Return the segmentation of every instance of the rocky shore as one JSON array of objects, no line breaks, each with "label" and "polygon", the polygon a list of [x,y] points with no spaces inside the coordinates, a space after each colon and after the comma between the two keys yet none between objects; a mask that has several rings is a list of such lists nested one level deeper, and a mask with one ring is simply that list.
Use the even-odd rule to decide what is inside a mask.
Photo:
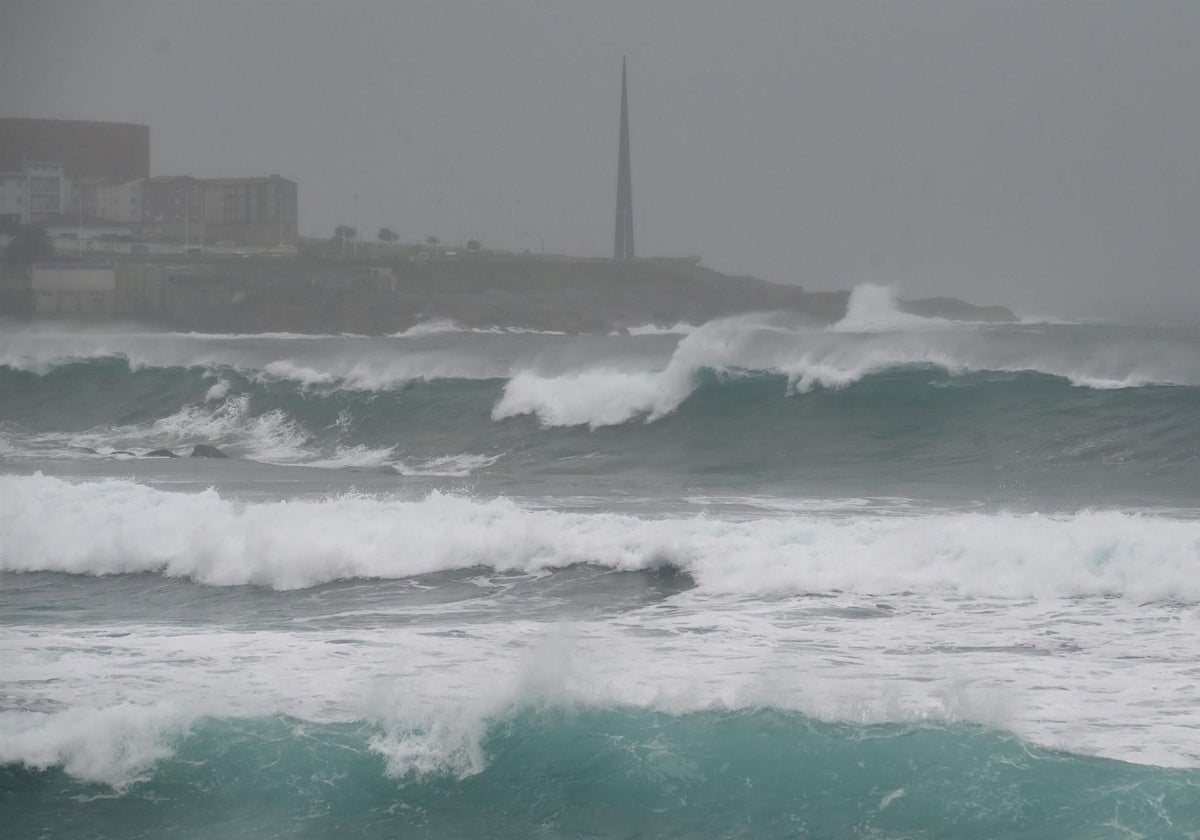
[{"label": "rocky shore", "polygon": [[[687,260],[647,259],[624,264],[607,260],[568,260],[460,258],[412,261],[357,267],[329,265],[215,266],[209,271],[190,272],[185,281],[189,295],[176,294],[166,316],[170,328],[236,332],[345,332],[365,334],[395,333],[423,322],[444,320],[475,328],[497,327],[572,332],[605,332],[649,324],[703,323],[714,318],[750,312],[784,311],[825,325],[845,316],[849,292],[809,292],[798,286],[774,284],[756,278],[725,275]],[[1016,320],[1012,312],[1004,306],[979,306],[947,297],[899,302],[903,310],[926,317],[997,322]]]}]

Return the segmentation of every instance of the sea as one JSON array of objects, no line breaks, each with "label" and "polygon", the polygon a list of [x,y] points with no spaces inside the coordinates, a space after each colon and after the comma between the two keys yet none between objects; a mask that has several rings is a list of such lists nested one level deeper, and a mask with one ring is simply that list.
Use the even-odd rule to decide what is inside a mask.
[{"label": "sea", "polygon": [[[430,322],[392,336],[162,333],[135,327],[10,324],[0,331],[0,836],[15,838],[1200,838],[1200,328],[1030,319],[1008,324],[955,323],[902,313],[886,288],[862,286],[839,324],[818,326],[778,312],[585,336]],[[202,443],[230,457],[188,457]]]}]

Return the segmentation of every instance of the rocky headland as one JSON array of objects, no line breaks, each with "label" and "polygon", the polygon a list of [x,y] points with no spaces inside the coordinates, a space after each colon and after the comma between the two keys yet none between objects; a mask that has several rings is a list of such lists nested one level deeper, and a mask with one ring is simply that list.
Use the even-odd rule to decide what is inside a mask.
[{"label": "rocky headland", "polygon": [[[165,319],[171,328],[208,331],[388,334],[425,322],[445,320],[470,328],[503,328],[573,332],[605,332],[643,325],[699,324],[714,318],[752,312],[781,311],[825,325],[845,316],[850,292],[809,292],[799,286],[775,284],[751,277],[725,275],[684,259],[643,259],[626,263],[604,260],[508,259],[467,257],[352,264],[309,262],[191,265],[184,277],[167,277],[174,286],[165,297]],[[1015,321],[1014,313],[1005,306],[980,306],[949,298],[899,301],[901,310],[926,317],[995,322]]]}]

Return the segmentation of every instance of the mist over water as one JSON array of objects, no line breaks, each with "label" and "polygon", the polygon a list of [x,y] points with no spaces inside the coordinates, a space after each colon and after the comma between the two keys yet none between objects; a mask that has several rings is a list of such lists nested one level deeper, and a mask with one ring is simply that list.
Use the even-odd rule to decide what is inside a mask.
[{"label": "mist over water", "polygon": [[[770,314],[600,336],[464,331],[444,323],[390,337],[9,331],[0,342],[0,640],[6,664],[0,715],[0,790],[16,798],[21,832],[172,833],[225,818],[234,837],[262,836],[289,819],[289,836],[624,835],[636,830],[696,836],[863,835],[1174,836],[1200,818],[1194,649],[1199,620],[1200,332],[1107,324],[1029,323],[990,326],[913,318],[898,311],[886,289],[863,287],[838,325],[813,329]],[[185,456],[200,442],[221,447],[229,460],[144,457],[161,447]]]}]

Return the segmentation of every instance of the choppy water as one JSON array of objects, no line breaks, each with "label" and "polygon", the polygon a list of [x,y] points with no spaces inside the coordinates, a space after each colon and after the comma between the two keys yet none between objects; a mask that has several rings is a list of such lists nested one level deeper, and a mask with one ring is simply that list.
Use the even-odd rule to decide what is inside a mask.
[{"label": "choppy water", "polygon": [[[1197,837],[1200,821],[1200,330],[1050,323],[986,326],[929,321],[897,313],[880,290],[862,289],[844,323],[821,330],[769,315],[611,336],[458,331],[439,324],[392,337],[181,335],[12,328],[0,336],[0,809],[14,837],[1046,837]],[[220,446],[231,460],[142,458],[159,447],[187,454],[199,442]]]}]

